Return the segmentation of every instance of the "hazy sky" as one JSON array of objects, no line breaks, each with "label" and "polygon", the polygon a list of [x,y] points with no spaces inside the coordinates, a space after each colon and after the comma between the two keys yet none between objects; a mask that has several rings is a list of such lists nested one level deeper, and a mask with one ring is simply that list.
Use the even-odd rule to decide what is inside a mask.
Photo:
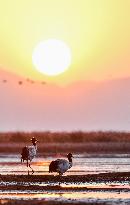
[{"label": "hazy sky", "polygon": [[29,131],[36,130],[34,131],[45,130],[55,130],[59,131],[68,130],[66,131],[73,130],[118,130],[130,131],[130,78],[124,78],[117,80],[112,80],[101,82],[89,82],[89,81],[70,84],[68,86],[64,87],[48,83],[44,84],[38,81],[33,82],[26,79],[21,78],[16,75],[0,70],[0,131],[18,131],[22,130]]},{"label": "hazy sky", "polygon": [[[47,82],[66,83],[85,80],[100,80],[130,76],[130,56],[129,58],[130,50],[130,0],[18,0],[5,0],[0,2],[0,64],[2,68],[26,77],[30,77],[37,80],[46,80]],[[32,54],[33,50],[38,43],[50,38],[53,38],[63,40],[69,45],[72,51],[72,63],[68,71],[56,77],[48,77],[39,73],[34,67],[32,63]]]},{"label": "hazy sky", "polygon": [[[19,130],[114,130],[130,130],[130,0],[3,0],[0,4],[0,131]],[[39,42],[54,38],[64,41],[70,48],[72,52],[72,63],[67,71],[57,76],[50,77],[40,73],[36,70],[32,62],[32,53]],[[28,79],[34,80],[34,83]]]}]

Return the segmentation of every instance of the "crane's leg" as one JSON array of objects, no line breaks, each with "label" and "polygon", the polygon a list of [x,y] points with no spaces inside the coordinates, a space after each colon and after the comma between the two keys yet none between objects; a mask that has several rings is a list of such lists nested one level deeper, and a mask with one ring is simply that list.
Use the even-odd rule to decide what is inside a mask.
[{"label": "crane's leg", "polygon": [[[60,171],[59,174],[59,176],[62,176],[63,175]],[[59,185],[60,187],[61,183],[59,180]]]},{"label": "crane's leg", "polygon": [[[27,168],[29,166],[28,159],[27,160]],[[28,171],[28,176],[29,174],[29,169]]]},{"label": "crane's leg", "polygon": [[21,163],[25,162],[24,161],[24,159],[21,155]]},{"label": "crane's leg", "polygon": [[27,160],[27,168],[29,166],[28,159]]},{"label": "crane's leg", "polygon": [[62,176],[64,174],[60,172],[59,171],[59,176]]},{"label": "crane's leg", "polygon": [[32,168],[30,162],[29,165],[30,169],[31,167],[32,173],[33,175],[34,171]]}]

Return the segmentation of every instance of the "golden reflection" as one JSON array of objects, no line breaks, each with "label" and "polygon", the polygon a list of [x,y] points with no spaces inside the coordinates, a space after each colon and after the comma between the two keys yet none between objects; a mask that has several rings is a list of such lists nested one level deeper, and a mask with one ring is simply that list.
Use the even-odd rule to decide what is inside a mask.
[{"label": "golden reflection", "polygon": [[33,164],[37,166],[48,166],[49,164],[49,162],[47,161],[41,161],[43,162],[40,161],[38,162],[34,162]]},{"label": "golden reflection", "polygon": [[2,199],[1,201],[0,199],[0,204],[7,204],[8,202],[8,200]]},{"label": "golden reflection", "polygon": [[99,191],[95,192],[76,192],[58,193],[39,193],[8,193],[4,193],[0,194],[0,197],[3,198],[4,198],[3,203],[6,201],[5,199],[38,199],[45,199],[45,198],[49,200],[50,199],[57,199],[62,197],[62,200],[66,200],[71,199],[71,200],[75,199],[79,200],[81,199],[86,201],[86,200],[91,198],[92,199],[99,199],[103,200],[114,199],[130,199],[130,195],[129,192],[102,192]]},{"label": "golden reflection", "polygon": [[98,183],[100,184],[62,184],[61,187],[66,188],[73,188],[71,189],[76,188],[84,188],[93,189],[98,188],[102,190],[103,189],[110,189],[108,190],[115,189],[119,189],[117,188],[122,189],[120,188],[125,189],[123,188],[128,189],[130,189],[130,185],[126,184],[121,184],[123,185],[119,184],[104,184]]}]

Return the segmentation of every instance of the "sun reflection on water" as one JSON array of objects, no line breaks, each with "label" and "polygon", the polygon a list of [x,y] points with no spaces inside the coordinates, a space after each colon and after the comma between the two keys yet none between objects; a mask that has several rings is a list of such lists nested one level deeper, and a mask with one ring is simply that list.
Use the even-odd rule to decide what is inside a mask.
[{"label": "sun reflection on water", "polygon": [[[121,154],[117,156],[116,154],[111,157],[112,156],[104,155],[99,155],[95,157],[94,155],[89,155],[85,154],[87,155],[81,155],[75,156],[75,160],[74,161],[73,166],[65,175],[69,174],[70,175],[76,174],[80,175],[85,174],[89,174],[115,172],[128,172],[130,169],[130,158],[126,155]],[[27,170],[26,163],[21,164],[20,157],[20,155],[14,155],[4,155],[0,156],[0,174],[4,174],[8,173],[12,174],[13,173],[21,174],[26,174]],[[35,174],[39,174],[39,172],[44,174],[48,173],[48,168],[50,161],[55,160],[57,156],[50,156],[46,157],[42,156],[42,157],[39,156],[33,160],[32,165],[35,171]]]},{"label": "sun reflection on water", "polygon": [[100,191],[95,192],[91,191],[93,192],[76,192],[58,193],[51,193],[53,192],[47,193],[27,193],[4,193],[0,194],[0,199],[3,199],[3,203],[6,202],[7,199],[15,199],[19,200],[23,199],[28,200],[32,199],[36,199],[43,200],[41,199],[48,200],[56,200],[54,199],[61,200],[73,200],[82,201],[86,201],[90,199],[98,199],[102,200],[115,199],[123,199],[121,200],[129,199],[130,201],[130,192],[98,192]]}]

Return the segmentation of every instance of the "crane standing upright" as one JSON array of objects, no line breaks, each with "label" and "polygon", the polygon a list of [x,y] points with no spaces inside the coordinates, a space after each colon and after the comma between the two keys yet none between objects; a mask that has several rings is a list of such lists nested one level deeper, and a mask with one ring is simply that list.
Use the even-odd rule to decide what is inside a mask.
[{"label": "crane standing upright", "polygon": [[[30,167],[32,171],[32,175],[34,172],[34,171],[31,166],[32,159],[36,156],[37,152],[37,140],[34,136],[31,140],[33,145],[31,146],[27,146],[23,147],[21,155],[21,163],[25,161],[26,159],[27,163],[27,167]],[[29,169],[28,171],[28,176],[29,174]]]}]

